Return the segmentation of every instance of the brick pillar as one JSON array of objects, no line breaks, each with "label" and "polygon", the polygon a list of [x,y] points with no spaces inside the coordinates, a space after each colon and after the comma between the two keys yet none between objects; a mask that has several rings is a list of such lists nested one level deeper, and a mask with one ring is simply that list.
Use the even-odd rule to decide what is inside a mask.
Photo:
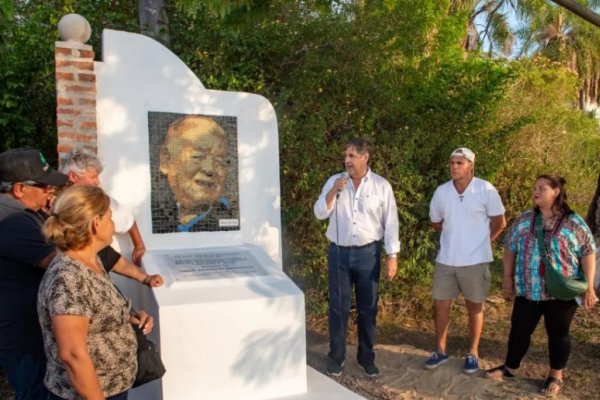
[{"label": "brick pillar", "polygon": [[94,53],[91,46],[80,42],[70,41],[60,41],[55,43],[56,88],[57,96],[57,122],[58,144],[57,149],[60,161],[72,148],[82,146],[96,153],[97,149],[96,106],[96,78],[94,70]]}]

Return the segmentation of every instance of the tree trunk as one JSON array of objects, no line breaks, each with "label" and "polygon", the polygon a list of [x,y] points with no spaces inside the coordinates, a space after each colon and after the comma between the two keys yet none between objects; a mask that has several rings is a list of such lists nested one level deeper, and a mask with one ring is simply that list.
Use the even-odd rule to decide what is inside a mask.
[{"label": "tree trunk", "polygon": [[574,0],[550,0],[555,3],[569,10],[580,17],[593,24],[600,27],[600,15],[591,10],[591,8],[582,5],[578,3]]},{"label": "tree trunk", "polygon": [[170,34],[168,18],[166,11],[164,0],[139,0],[138,6],[139,10],[139,15],[140,29],[141,33],[154,39],[166,46],[170,48]]},{"label": "tree trunk", "polygon": [[600,72],[596,72],[592,81],[592,92],[591,90],[592,95],[591,97],[593,102],[597,104],[598,104],[598,85],[600,82]]}]

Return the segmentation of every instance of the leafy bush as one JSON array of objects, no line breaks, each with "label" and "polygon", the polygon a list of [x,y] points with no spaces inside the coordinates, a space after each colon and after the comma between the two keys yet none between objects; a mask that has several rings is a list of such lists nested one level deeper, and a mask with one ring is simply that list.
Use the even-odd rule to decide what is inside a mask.
[{"label": "leafy bush", "polygon": [[[477,153],[476,174],[497,185],[510,219],[530,206],[529,195],[534,177],[543,172],[559,172],[567,178],[573,207],[583,214],[594,188],[598,168],[598,122],[575,109],[578,79],[558,65],[541,58],[508,62],[478,54],[464,55],[461,46],[469,11],[457,12],[449,0],[361,2],[286,1],[198,2],[167,2],[173,50],[211,89],[246,91],[264,95],[274,104],[279,118],[284,269],[306,292],[309,312],[325,313],[327,290],[325,222],[316,220],[311,209],[329,175],[342,170],[342,146],[351,137],[364,137],[374,144],[373,170],[391,181],[398,204],[402,247],[397,280],[381,286],[385,304],[399,298],[414,300],[423,311],[429,306],[430,276],[439,237],[429,228],[428,205],[435,187],[449,179],[447,163],[451,150],[459,146],[468,146]],[[58,18],[68,12],[77,12],[89,19],[94,33],[91,43],[99,55],[102,28],[137,30],[136,1],[66,1],[16,2],[16,8],[0,8],[1,24],[0,62],[0,149],[34,143],[52,155],[56,139],[54,126],[55,102],[53,71],[53,46]]]}]

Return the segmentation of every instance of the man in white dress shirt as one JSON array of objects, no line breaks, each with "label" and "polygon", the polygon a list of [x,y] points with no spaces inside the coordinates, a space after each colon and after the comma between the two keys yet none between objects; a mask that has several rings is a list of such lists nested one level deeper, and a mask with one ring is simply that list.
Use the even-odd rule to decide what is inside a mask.
[{"label": "man in white dress shirt", "polygon": [[478,347],[483,325],[483,307],[490,284],[489,263],[493,260],[491,242],[498,237],[506,225],[503,204],[497,191],[492,184],[474,176],[475,153],[464,147],[453,151],[450,157],[450,168],[451,180],[439,186],[434,193],[430,206],[430,219],[434,229],[440,233],[440,248],[436,261],[433,283],[433,293],[435,313],[436,350],[425,364],[426,369],[433,369],[446,362],[449,358],[446,347],[449,325],[449,316],[452,303],[458,296],[459,292],[463,293],[468,313],[469,341],[469,351],[465,358],[463,370],[467,373],[473,373],[479,370],[479,362]]},{"label": "man in white dress shirt", "polygon": [[391,280],[395,276],[397,268],[397,254],[400,249],[398,215],[392,187],[387,180],[373,173],[369,167],[372,152],[368,142],[362,139],[356,139],[348,142],[344,147],[344,159],[346,172],[333,175],[328,180],[314,206],[314,213],[318,219],[330,219],[326,235],[330,243],[328,256],[329,316],[330,347],[327,373],[334,376],[340,376],[344,367],[348,319],[351,305],[352,287],[354,286],[356,300],[358,333],[358,348],[357,361],[368,377],[378,377],[379,371],[374,362],[375,356],[373,349],[376,333],[376,319],[381,259],[381,243],[383,239],[387,262],[385,273],[386,279]]}]

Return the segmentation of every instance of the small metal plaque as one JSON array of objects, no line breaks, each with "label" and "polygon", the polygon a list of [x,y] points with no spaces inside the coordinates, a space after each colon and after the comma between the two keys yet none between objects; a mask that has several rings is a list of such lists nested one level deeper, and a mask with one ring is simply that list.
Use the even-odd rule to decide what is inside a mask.
[{"label": "small metal plaque", "polygon": [[197,253],[173,254],[163,255],[167,269],[170,270],[174,283],[201,280],[263,276],[268,274],[265,270],[248,250],[225,250],[223,251],[217,251]]}]

